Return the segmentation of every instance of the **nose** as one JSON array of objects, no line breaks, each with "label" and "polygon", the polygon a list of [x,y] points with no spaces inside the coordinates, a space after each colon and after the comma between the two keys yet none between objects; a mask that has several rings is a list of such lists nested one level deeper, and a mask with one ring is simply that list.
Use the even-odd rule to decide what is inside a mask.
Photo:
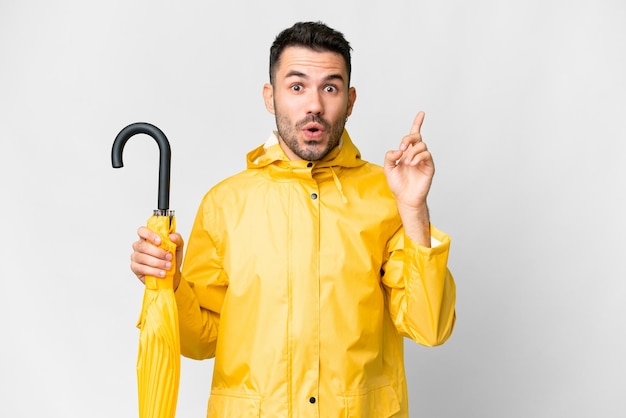
[{"label": "nose", "polygon": [[322,98],[319,91],[315,90],[311,90],[313,91],[309,91],[307,106],[307,114],[311,114],[320,115],[323,113],[323,107],[324,109]]}]

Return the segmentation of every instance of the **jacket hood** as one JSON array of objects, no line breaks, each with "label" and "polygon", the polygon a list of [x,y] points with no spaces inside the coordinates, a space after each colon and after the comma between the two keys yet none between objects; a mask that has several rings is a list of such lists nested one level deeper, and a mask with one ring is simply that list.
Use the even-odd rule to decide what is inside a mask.
[{"label": "jacket hood", "polygon": [[[268,140],[263,145],[258,147],[247,154],[247,169],[257,169],[273,165],[277,168],[282,168],[288,170],[303,167],[309,162],[305,160],[299,161],[293,161],[288,158],[279,144],[278,135],[278,131],[273,131]],[[337,147],[330,151],[322,160],[314,162],[316,167],[320,168],[327,167],[346,168],[357,167],[367,163],[361,159],[359,151],[351,140],[346,130],[344,129],[340,142]]]}]

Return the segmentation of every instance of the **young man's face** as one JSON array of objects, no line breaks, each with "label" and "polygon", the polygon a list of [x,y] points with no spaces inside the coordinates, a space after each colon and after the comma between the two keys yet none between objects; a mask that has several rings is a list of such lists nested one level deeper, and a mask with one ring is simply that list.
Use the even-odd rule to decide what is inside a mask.
[{"label": "young man's face", "polygon": [[349,87],[347,69],[343,58],[340,54],[332,52],[319,52],[303,47],[288,47],[283,50],[274,75],[273,85],[265,84],[263,93],[267,109],[276,116],[276,121],[282,147],[288,157],[293,160],[301,159],[314,161],[321,159],[339,143],[347,117],[351,114],[356,97],[355,89]]}]

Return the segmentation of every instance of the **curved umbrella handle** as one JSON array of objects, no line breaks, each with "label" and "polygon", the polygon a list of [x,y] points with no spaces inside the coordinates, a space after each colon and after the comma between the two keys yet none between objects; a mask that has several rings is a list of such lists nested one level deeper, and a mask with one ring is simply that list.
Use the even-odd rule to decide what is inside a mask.
[{"label": "curved umbrella handle", "polygon": [[169,209],[170,177],[171,150],[168,139],[162,131],[155,126],[148,123],[140,123],[131,124],[127,126],[118,133],[113,144],[111,157],[112,159],[112,164],[114,168],[119,168],[123,167],[122,153],[126,142],[133,136],[140,133],[146,134],[152,137],[157,142],[160,152],[159,174],[158,197],[158,209],[165,211]]}]

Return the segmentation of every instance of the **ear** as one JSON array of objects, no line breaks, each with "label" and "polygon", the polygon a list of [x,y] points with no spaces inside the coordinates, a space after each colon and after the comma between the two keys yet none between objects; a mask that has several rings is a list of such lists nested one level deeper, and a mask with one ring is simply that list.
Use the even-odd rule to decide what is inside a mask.
[{"label": "ear", "polygon": [[263,89],[263,96],[266,108],[270,114],[275,114],[274,104],[273,93],[273,86],[269,83],[265,83]]},{"label": "ear", "polygon": [[354,87],[350,87],[349,90],[348,95],[349,95],[348,99],[348,103],[347,116],[350,116],[352,112],[353,107],[357,97],[356,93],[356,89]]}]

